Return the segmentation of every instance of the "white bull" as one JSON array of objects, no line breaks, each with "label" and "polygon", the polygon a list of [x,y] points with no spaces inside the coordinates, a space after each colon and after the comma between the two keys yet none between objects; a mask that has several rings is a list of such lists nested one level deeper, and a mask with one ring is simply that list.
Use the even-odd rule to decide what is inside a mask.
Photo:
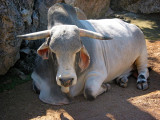
[{"label": "white bull", "polygon": [[[95,99],[99,95],[109,89],[105,83],[117,79],[117,81],[122,87],[126,87],[128,81],[128,77],[131,73],[132,70],[136,68],[138,70],[138,74],[137,85],[138,89],[144,90],[148,88],[147,78],[149,77],[147,66],[147,54],[146,45],[143,33],[139,28],[132,24],[126,23],[121,20],[117,19],[88,20],[78,20],[76,16],[74,8],[68,5],[64,4],[56,4],[49,9],[48,14],[49,23],[48,24],[48,30],[43,31],[19,36],[25,39],[33,40],[47,37],[47,39],[38,50],[38,53],[44,60],[41,59],[38,63],[38,66],[32,74],[32,76],[34,83],[34,89],[40,89],[40,99],[46,103],[55,104],[62,104],[69,103],[64,93],[67,93],[74,97],[82,93],[83,93],[86,98],[90,100]],[[62,91],[60,93],[60,86]],[[57,87],[56,82],[58,85]]]}]

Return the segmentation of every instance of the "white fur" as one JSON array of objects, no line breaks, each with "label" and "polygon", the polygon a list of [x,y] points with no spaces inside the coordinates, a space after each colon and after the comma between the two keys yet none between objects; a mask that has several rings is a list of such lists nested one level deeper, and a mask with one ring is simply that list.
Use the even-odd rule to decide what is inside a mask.
[{"label": "white fur", "polygon": [[[82,38],[82,41],[89,53],[91,60],[91,64],[85,73],[85,77],[81,78],[82,77],[78,78],[77,83],[72,89],[79,88],[84,88],[84,89],[88,88],[92,90],[92,95],[95,97],[103,92],[102,88],[101,86],[103,82],[108,82],[118,77],[129,74],[133,67],[132,67],[135,62],[139,73],[144,75],[146,79],[148,78],[147,59],[147,54],[146,45],[143,34],[139,28],[132,24],[129,24],[122,21],[118,19],[104,19],[102,20],[82,20],[80,21],[88,30],[95,31],[104,35],[107,35],[113,38],[112,40],[104,41],[97,40],[93,39],[91,40],[87,40]],[[79,94],[82,89],[81,89],[77,91],[79,91],[80,92],[74,91]],[[71,93],[74,97],[75,94],[72,91]],[[85,85],[82,87],[78,86],[80,85]],[[70,90],[73,91],[75,90]]]}]

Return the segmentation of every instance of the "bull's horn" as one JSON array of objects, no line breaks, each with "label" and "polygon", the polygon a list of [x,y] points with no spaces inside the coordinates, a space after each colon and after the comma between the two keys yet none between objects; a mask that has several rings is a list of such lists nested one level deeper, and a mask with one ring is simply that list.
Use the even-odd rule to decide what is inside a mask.
[{"label": "bull's horn", "polygon": [[18,35],[17,37],[24,39],[31,40],[35,40],[45,38],[50,36],[51,35],[51,31],[49,30],[43,30],[45,31],[36,32],[22,35]]},{"label": "bull's horn", "polygon": [[100,33],[95,32],[83,29],[81,29],[79,28],[81,38],[82,37],[89,37],[94,39],[107,40],[111,40],[112,38],[108,36],[100,34]]}]

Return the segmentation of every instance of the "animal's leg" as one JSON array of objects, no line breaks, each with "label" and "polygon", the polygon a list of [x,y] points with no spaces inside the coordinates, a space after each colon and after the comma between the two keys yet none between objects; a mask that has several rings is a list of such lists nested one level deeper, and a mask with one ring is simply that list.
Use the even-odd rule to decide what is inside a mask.
[{"label": "animal's leg", "polygon": [[146,90],[148,88],[148,84],[147,79],[149,76],[149,74],[147,66],[147,54],[146,50],[144,50],[141,55],[140,55],[136,61],[136,64],[138,72],[137,87],[138,89],[142,90]]},{"label": "animal's leg", "polygon": [[78,95],[83,94],[83,90],[85,82],[84,77],[84,75],[83,75],[79,77],[77,81],[76,85],[70,87],[70,96],[73,97],[77,96]]},{"label": "animal's leg", "polygon": [[[110,84],[106,83],[102,83],[102,84],[99,90],[98,95],[103,94],[101,93],[106,92],[111,89],[111,88]],[[105,90],[105,91],[104,92],[104,90]]]},{"label": "animal's leg", "polygon": [[89,77],[86,81],[84,90],[84,94],[85,98],[89,100],[93,100],[99,95],[107,91],[109,91],[107,90],[111,87],[110,86],[109,84],[104,84],[103,82],[105,79],[103,77],[99,76],[91,76],[93,77]]},{"label": "animal's leg", "polygon": [[128,77],[131,75],[131,71],[133,68],[133,67],[132,65],[129,69],[120,76],[117,78],[116,79],[116,83],[120,86],[124,88],[128,87],[127,86],[128,81]]},{"label": "animal's leg", "polygon": [[124,77],[120,77],[116,78],[116,83],[120,86],[124,88],[128,87],[127,86],[128,81],[128,77],[126,76],[122,76]]}]

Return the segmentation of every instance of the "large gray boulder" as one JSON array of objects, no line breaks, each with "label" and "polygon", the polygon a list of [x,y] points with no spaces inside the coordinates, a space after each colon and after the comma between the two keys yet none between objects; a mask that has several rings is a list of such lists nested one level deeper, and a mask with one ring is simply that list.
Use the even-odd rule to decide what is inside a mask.
[{"label": "large gray boulder", "polygon": [[147,14],[154,13],[160,13],[160,0],[111,0],[111,8],[114,10],[125,10],[136,13],[143,13]]},{"label": "large gray boulder", "polygon": [[0,75],[4,75],[9,69],[11,67],[15,64],[20,57],[20,56],[19,52],[22,40],[21,40],[15,37],[19,34],[23,34],[25,33],[34,31],[36,26],[32,25],[35,21],[35,17],[31,16],[33,15],[33,12],[34,0],[0,0],[0,27],[1,25],[0,32]]},{"label": "large gray boulder", "polygon": [[19,11],[17,9],[15,5],[12,1],[8,0],[0,0],[0,27],[1,25],[0,32],[0,75],[2,75],[6,73],[10,67],[14,65],[16,61],[20,58],[19,53],[19,48],[21,44],[21,41],[16,38],[16,35],[21,33],[21,31],[24,31],[24,25],[23,20],[21,16]]},{"label": "large gray boulder", "polygon": [[95,18],[99,18],[104,17],[106,13],[109,8],[110,2],[110,0],[65,0],[67,4],[68,3],[69,3],[74,6],[79,8],[86,14],[87,18],[91,19],[92,17],[92,19]]}]

